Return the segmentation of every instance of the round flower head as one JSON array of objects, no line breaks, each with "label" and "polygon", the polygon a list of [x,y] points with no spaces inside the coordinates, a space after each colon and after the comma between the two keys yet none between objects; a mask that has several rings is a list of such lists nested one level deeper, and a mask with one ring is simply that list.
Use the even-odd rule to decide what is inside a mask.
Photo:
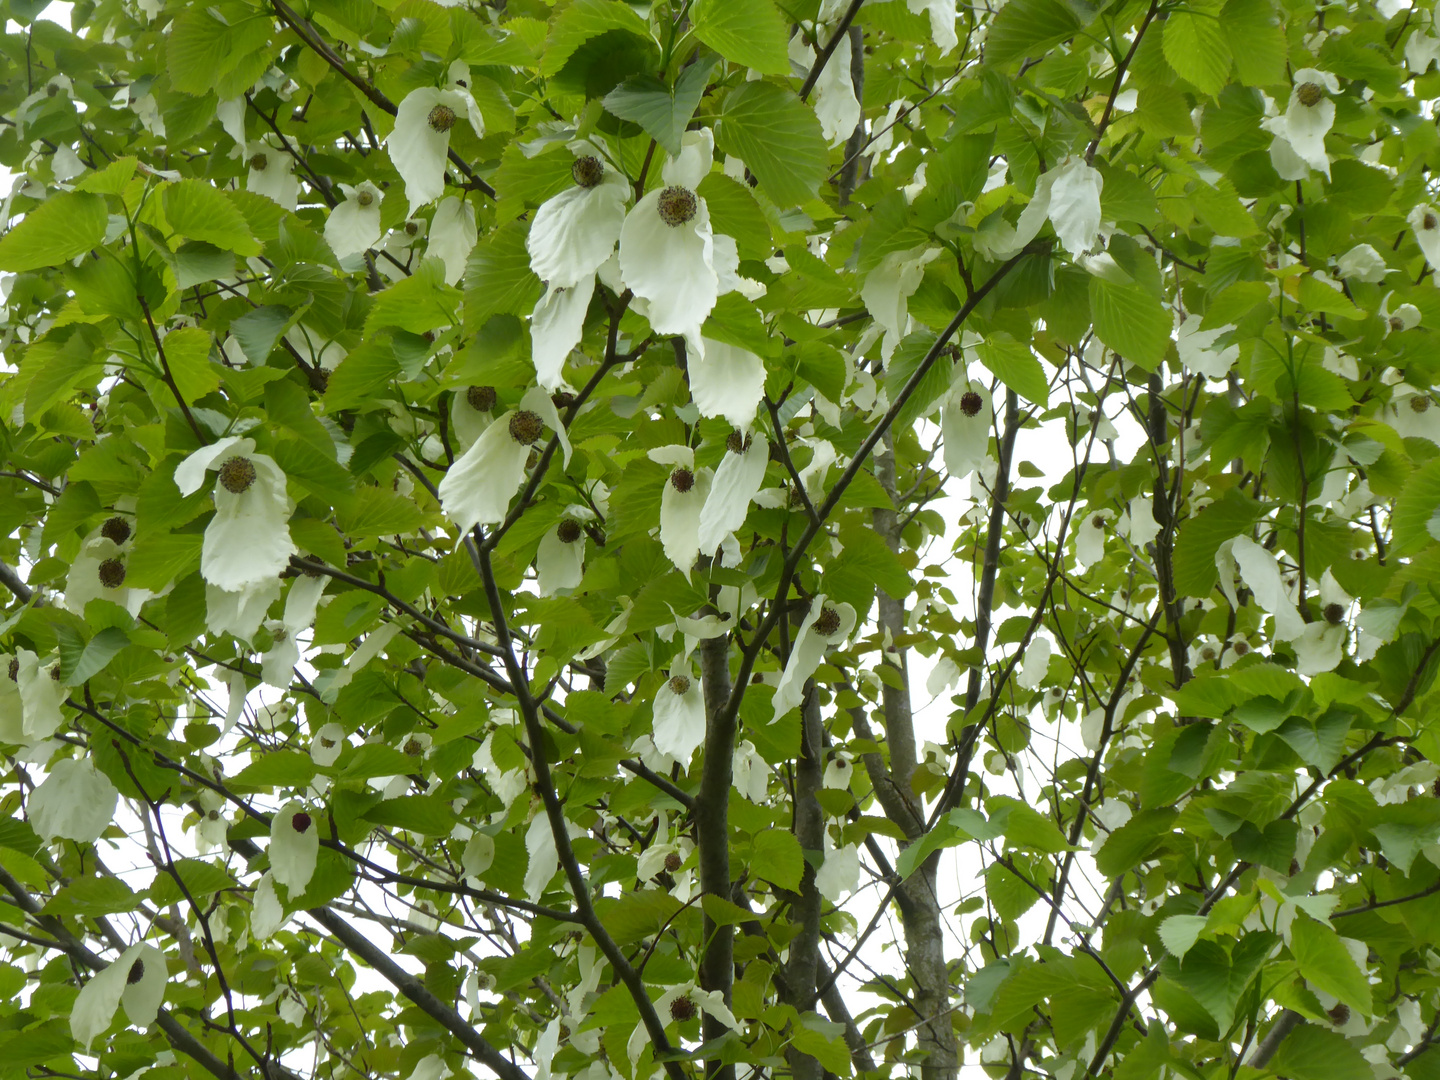
[{"label": "round flower head", "polygon": [[126,552],[119,543],[103,534],[108,527],[113,535],[120,535],[120,525],[125,529],[124,536],[129,537],[129,523],[123,517],[111,519],[88,535],[71,565],[67,578],[64,603],[67,610],[83,615],[87,604],[97,598],[108,600],[125,608],[133,616],[138,614],[145,601],[151,597],[151,592],[127,587]]},{"label": "round flower head", "polygon": [[527,239],[532,269],[551,289],[575,287],[592,276],[614,251],[624,222],[630,186],[623,172],[603,164],[598,149],[582,141],[570,147],[577,156],[571,171],[576,184],[549,199],[536,210]]},{"label": "round flower head", "polygon": [[1334,75],[1311,68],[1297,70],[1294,76],[1294,84],[1286,111],[1283,115],[1262,121],[1262,127],[1284,141],[1294,156],[1311,168],[1330,176],[1330,160],[1325,150],[1324,139],[1334,123],[1335,104],[1331,97],[1340,91],[1339,79]]},{"label": "round flower head", "polygon": [[656,693],[653,704],[654,721],[652,738],[655,748],[671,756],[684,767],[688,765],[694,752],[705,739],[705,710],[703,694],[699,680],[693,677],[688,660],[677,659],[671,670],[669,679],[662,683]]},{"label": "round flower head", "polygon": [[989,392],[981,383],[961,378],[953,385],[941,408],[941,427],[944,458],[947,470],[952,477],[964,478],[982,466],[988,457],[993,412]]},{"label": "round flower head", "polygon": [[787,663],[779,681],[773,701],[774,718],[778,719],[801,704],[805,683],[814,673],[829,647],[840,644],[849,637],[856,624],[856,610],[847,603],[831,604],[822,593],[814,598],[809,611],[796,634]]},{"label": "round flower head", "polygon": [[471,96],[457,88],[445,89],[422,87],[412,91],[401,101],[396,114],[394,128],[384,140],[392,162],[404,181],[410,215],[414,215],[420,207],[444,195],[444,176],[452,130],[461,117],[467,118],[478,136],[484,136],[484,124]]},{"label": "round flower head", "polygon": [[738,432],[731,436],[739,446],[731,446],[717,469],[700,515],[697,538],[700,552],[711,555],[727,536],[743,526],[751,503],[762,487],[769,458],[769,444],[763,436],[756,434],[741,439]]},{"label": "round flower head", "polygon": [[714,245],[708,207],[696,190],[710,170],[713,158],[713,136],[707,131],[685,133],[681,155],[668,161],[661,171],[666,187],[648,192],[626,216],[619,238],[619,266],[625,286],[648,303],[648,319],[656,333],[684,335],[692,354],[704,354],[700,328],[719,296],[719,280],[714,263]]},{"label": "round flower head", "polygon": [[704,353],[697,355],[687,355],[687,374],[692,399],[702,416],[724,418],[734,427],[744,430],[752,426],[764,393],[765,369],[763,358],[745,349],[706,338]]},{"label": "round flower head", "polygon": [[216,512],[205,531],[201,559],[201,573],[205,580],[222,590],[237,592],[276,578],[297,550],[289,534],[288,520],[294,505],[287,494],[285,475],[271,457],[256,453],[253,439],[228,437],[195,452],[177,466],[174,481],[183,496],[199,490],[209,469],[219,472],[214,492]]},{"label": "round flower head", "polygon": [[251,192],[268,197],[285,209],[295,211],[298,201],[299,183],[294,174],[295,161],[292,155],[269,140],[250,144],[247,160],[249,170],[245,187]]},{"label": "round flower head", "polygon": [[526,392],[519,408],[498,416],[451,467],[438,486],[442,508],[461,531],[468,531],[478,525],[494,525],[504,521],[512,498],[523,481],[530,450],[547,428],[560,437],[565,463],[570,459],[570,445],[557,411],[549,395],[537,386]]},{"label": "round flower head", "polygon": [[95,842],[110,824],[118,802],[118,791],[106,776],[89,760],[70,758],[55,762],[47,778],[30,796],[28,809],[31,826],[46,842],[59,838],[83,842]]},{"label": "round flower head", "polygon": [[319,829],[313,817],[299,801],[291,801],[273,816],[269,854],[272,873],[276,881],[287,888],[292,901],[302,893],[314,874],[319,848]]},{"label": "round flower head", "polygon": [[[702,1013],[715,1019],[739,1033],[740,1029],[730,1008],[725,1005],[721,991],[703,991],[693,981],[668,988],[654,1004],[655,1011],[665,1024],[689,1022]],[[627,1043],[627,1053],[633,1065],[637,1062],[648,1044],[649,1037],[644,1024],[639,1024]]]},{"label": "round flower head", "polygon": [[381,221],[380,216],[382,193],[371,181],[367,180],[354,187],[342,184],[340,188],[347,197],[345,201],[331,210],[324,226],[325,239],[338,259],[342,261],[361,254],[375,245],[381,237]]}]

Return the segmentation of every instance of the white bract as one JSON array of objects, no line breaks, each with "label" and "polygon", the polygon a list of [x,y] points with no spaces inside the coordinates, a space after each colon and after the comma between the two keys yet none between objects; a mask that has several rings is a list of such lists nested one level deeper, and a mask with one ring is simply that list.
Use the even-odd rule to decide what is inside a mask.
[{"label": "white bract", "polygon": [[584,528],[579,518],[579,508],[570,507],[567,516],[546,532],[539,544],[536,557],[537,586],[540,596],[550,596],[561,590],[575,589],[583,578],[586,539]]},{"label": "white bract", "polygon": [[1440,267],[1440,216],[1434,208],[1428,204],[1419,204],[1409,214],[1406,219],[1414,231],[1417,242],[1431,267]]},{"label": "white bract", "polygon": [[95,1038],[108,1030],[117,1008],[123,1005],[128,1023],[137,1027],[146,1027],[155,1022],[165,992],[167,973],[164,953],[151,945],[140,943],[127,948],[117,960],[90,978],[81,989],[71,1009],[70,1022],[73,1037],[88,1050]]},{"label": "white bract", "polygon": [[693,676],[688,661],[677,659],[671,670],[669,679],[660,686],[653,702],[654,718],[652,740],[658,750],[671,756],[683,766],[687,767],[694,752],[704,740],[706,724],[704,698],[699,680]]},{"label": "white bract", "polygon": [[1239,356],[1239,344],[1217,347],[1217,339],[1235,329],[1231,324],[1208,330],[1201,330],[1202,318],[1197,315],[1191,314],[1186,316],[1178,329],[1176,337],[1176,348],[1182,363],[1188,368],[1212,379],[1224,379]]},{"label": "white bract", "polygon": [[303,892],[313,876],[317,862],[319,846],[319,827],[302,802],[292,800],[273,816],[269,852],[271,871],[277,883],[286,887],[292,902]]},{"label": "white bract", "polygon": [[206,626],[214,634],[230,634],[238,639],[248,642],[261,625],[270,606],[279,597],[282,585],[279,577],[270,577],[236,591],[228,591],[208,582],[206,586]]},{"label": "white bract", "polygon": [[254,440],[231,436],[192,453],[175,469],[174,482],[183,496],[200,489],[210,468],[218,471],[214,494],[216,512],[205,531],[200,560],[203,579],[219,588],[234,593],[277,577],[297,550],[289,534],[288,520],[294,506],[287,493],[285,475],[272,458],[255,452]]},{"label": "white bract", "polygon": [[769,445],[764,436],[757,433],[743,437],[737,432],[730,436],[726,455],[716,470],[699,517],[697,539],[700,553],[712,555],[727,536],[743,526],[752,501],[762,487],[769,458]]},{"label": "white bract", "polygon": [[1328,567],[1321,578],[1318,618],[1304,626],[1303,631],[1292,640],[1297,662],[1297,673],[1310,676],[1333,670],[1341,662],[1349,635],[1346,617],[1353,600],[1339,585]]},{"label": "white bract", "polygon": [[827,832],[825,840],[826,849],[823,862],[815,876],[815,886],[822,896],[832,904],[838,904],[844,896],[855,891],[859,887],[860,873],[860,861],[856,845],[846,845],[837,849],[831,847],[831,842]]},{"label": "white bract", "polygon": [[477,241],[478,234],[474,209],[467,200],[456,196],[450,196],[441,200],[435,211],[428,234],[427,255],[440,258],[445,266],[444,280],[450,285],[455,285],[463,276],[468,258]]},{"label": "white bract", "polygon": [[246,185],[247,191],[268,197],[287,210],[295,211],[298,201],[299,183],[293,172],[295,163],[293,155],[275,144],[274,138],[269,136],[266,140],[254,143],[247,149],[247,161],[249,168]]},{"label": "white bract", "polygon": [[[1303,68],[1294,73],[1294,85],[1285,114],[1262,121],[1262,127],[1284,142],[1293,155],[1309,167],[1330,177],[1330,160],[1324,146],[1324,139],[1334,123],[1336,105],[1330,96],[1340,91],[1340,84],[1336,75],[1311,68]],[[1302,179],[1295,176],[1285,177],[1279,160],[1275,163],[1286,179]],[[1272,161],[1277,155],[1272,147]]]},{"label": "white bract", "polygon": [[861,289],[861,296],[876,325],[884,331],[881,349],[882,358],[888,361],[900,341],[910,331],[911,321],[908,310],[908,300],[918,288],[924,276],[924,267],[942,254],[940,249],[919,247],[908,251],[890,252],[867,275]]},{"label": "white bract", "polygon": [[779,680],[773,700],[773,719],[777,719],[801,704],[805,685],[824,658],[827,648],[843,643],[855,628],[857,618],[855,610],[849,603],[827,604],[825,594],[819,594],[812,601],[810,609],[801,624],[792,644],[790,655]]},{"label": "white bract", "polygon": [[687,578],[700,553],[699,532],[701,515],[710,489],[711,475],[710,470],[695,470],[693,452],[688,446],[668,445],[649,450],[648,456],[656,463],[673,466],[662,491],[660,513],[660,539],[666,556]]},{"label": "white bract", "polygon": [[494,839],[488,834],[477,831],[469,838],[461,856],[461,866],[466,876],[477,880],[492,864],[495,851]]},{"label": "white bract", "polygon": [[494,420],[464,454],[454,462],[437,488],[444,512],[463,533],[478,525],[494,525],[504,521],[512,498],[523,481],[529,454],[547,426],[560,437],[565,464],[570,460],[570,444],[551,398],[543,389],[536,387],[526,392],[518,409],[505,412]]},{"label": "white bract", "polygon": [[1440,446],[1440,412],[1429,393],[1415,388],[1405,383],[1400,383],[1393,387],[1391,400],[1382,413],[1382,418],[1391,425],[1402,438],[1422,438]]},{"label": "white bract", "polygon": [[58,679],[58,661],[42,661],[38,655],[23,647],[16,650],[16,697],[20,710],[19,738],[14,741],[30,745],[48,738],[60,728],[64,721],[62,706],[68,696],[68,688]]},{"label": "white bract", "polygon": [[344,261],[361,254],[375,245],[381,236],[380,210],[383,193],[371,181],[366,180],[355,186],[339,185],[347,199],[329,212],[324,229],[325,238],[338,260]]},{"label": "white bract", "polygon": [[315,733],[311,741],[310,752],[315,764],[322,767],[333,765],[347,745],[347,739],[345,731],[338,723],[330,722],[321,726]]},{"label": "white bract", "polygon": [[392,162],[404,182],[410,215],[414,215],[419,208],[445,194],[444,174],[448,155],[451,130],[461,117],[468,119],[477,136],[484,137],[484,125],[474,101],[468,92],[458,88],[421,87],[412,91],[401,101],[396,114],[394,127],[384,141]]},{"label": "white bract", "polygon": [[771,773],[770,767],[758,753],[753,743],[748,740],[742,740],[736,747],[732,756],[732,777],[735,790],[749,801],[756,803],[764,802],[768,789],[769,777]]},{"label": "white bract", "polygon": [[[1285,640],[1294,640],[1304,632],[1305,625],[1283,580],[1278,562],[1273,554],[1247,536],[1239,536],[1229,543],[1229,555],[1242,580],[1252,593],[1257,604],[1274,617],[1276,637]],[[1226,582],[1225,568],[1221,568],[1222,587]]]},{"label": "white bract", "polygon": [[[86,537],[67,574],[64,604],[69,611],[83,615],[87,604],[95,598],[106,599],[124,608],[133,616],[138,615],[142,606],[153,595],[145,590],[131,588],[125,584],[130,526],[123,518],[116,517],[95,529]],[[112,526],[112,522],[119,522],[123,529],[123,535]],[[116,542],[111,535],[121,537],[121,542]]]},{"label": "white bract", "polygon": [[31,794],[28,804],[29,820],[36,833],[48,842],[60,838],[83,842],[92,842],[98,839],[110,824],[118,802],[118,791],[108,778],[88,759],[66,758],[55,763],[45,781]]},{"label": "white bract", "polygon": [[1382,255],[1370,244],[1360,244],[1350,249],[1338,260],[1337,269],[1339,277],[1369,283],[1377,283],[1383,281],[1386,275],[1392,272],[1388,267]]},{"label": "white bract", "polygon": [[[856,96],[851,75],[851,44],[849,36],[842,34],[812,89],[816,117],[820,121],[822,133],[831,147],[847,141],[862,117],[862,109]],[[793,69],[803,79],[818,58],[818,51],[805,43],[804,36],[798,32],[790,39],[789,54]],[[819,40],[828,41],[834,32],[816,25]]]},{"label": "white bract", "polygon": [[941,406],[940,422],[945,466],[951,477],[963,479],[981,467],[988,457],[989,443],[994,414],[990,391],[979,381],[965,379],[963,376],[955,381]]},{"label": "white bract", "polygon": [[753,424],[764,393],[765,367],[763,358],[748,350],[706,337],[704,353],[687,355],[687,373],[692,400],[702,416],[724,418],[733,426],[743,431],[748,430]]},{"label": "white bract", "polygon": [[619,239],[619,268],[625,286],[648,303],[648,320],[656,333],[684,335],[690,354],[704,354],[700,328],[719,296],[719,279],[715,268],[713,235],[706,201],[696,191],[713,163],[713,136],[706,130],[684,134],[680,156],[667,161],[661,172],[666,188],[652,190],[640,199],[626,216]]},{"label": "white bract", "polygon": [[1028,644],[1023,655],[1020,672],[1017,678],[1018,685],[1027,690],[1035,690],[1047,675],[1052,646],[1048,638],[1035,635]]},{"label": "white bract", "polygon": [[1092,565],[1104,557],[1108,520],[1108,512],[1100,511],[1083,514],[1075,530],[1075,548],[1077,560],[1088,567]]},{"label": "white bract", "polygon": [[525,893],[531,901],[538,901],[559,867],[558,852],[550,822],[543,807],[535,815],[531,822],[526,835],[526,846],[529,859],[524,884]]},{"label": "white bract", "polygon": [[571,288],[592,277],[614,251],[626,218],[625,209],[631,187],[623,173],[602,163],[600,151],[588,143],[578,142],[570,147],[577,157],[571,171],[576,184],[549,199],[536,210],[526,241],[533,272],[551,288]]},{"label": "white bract", "polygon": [[573,286],[552,285],[535,305],[531,321],[532,359],[539,385],[552,393],[569,387],[564,375],[564,364],[582,339],[585,319],[594,290],[594,274],[586,276]]},{"label": "white bract", "polygon": [[[668,988],[655,1003],[654,1007],[662,1022],[668,1025],[698,1016],[702,1013],[722,1022],[736,1032],[741,1031],[732,1012],[725,1004],[721,991],[703,991],[693,981]],[[637,1024],[628,1042],[627,1051],[632,1065],[637,1062],[649,1043],[649,1035],[645,1024]]]},{"label": "white bract", "polygon": [[908,9],[914,14],[927,13],[929,18],[932,37],[943,55],[948,54],[958,43],[955,27],[957,12],[957,0],[907,0]]}]

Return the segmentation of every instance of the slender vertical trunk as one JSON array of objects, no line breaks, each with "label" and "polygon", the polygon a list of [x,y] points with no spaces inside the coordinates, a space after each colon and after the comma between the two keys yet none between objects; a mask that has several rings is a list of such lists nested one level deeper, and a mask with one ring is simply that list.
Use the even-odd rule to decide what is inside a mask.
[{"label": "slender vertical trunk", "polygon": [[[794,831],[803,851],[816,852],[824,849],[824,816],[816,795],[823,786],[823,757],[822,716],[813,680],[807,683],[801,708],[802,720],[801,746],[795,769],[794,784]],[[791,1005],[803,1012],[814,1008],[820,959],[819,952],[821,897],[816,886],[814,866],[807,860],[803,871],[799,893],[792,896],[792,920],[799,928],[789,945],[789,956],[785,970],[785,985]],[[820,1080],[823,1071],[818,1060],[793,1048],[786,1050],[794,1080]]]},{"label": "slender vertical trunk", "polygon": [[[700,654],[707,723],[702,781],[696,807],[696,830],[702,892],[729,900],[731,889],[728,817],[729,796],[733,783],[733,754],[736,726],[734,719],[726,720],[726,704],[731,693],[728,634],[701,642]],[[706,946],[700,964],[700,985],[707,991],[720,991],[727,1005],[731,1003],[734,971],[732,925],[717,925],[706,915],[703,923]],[[705,1064],[708,1080],[735,1080],[734,1065],[711,1060]],[[723,1037],[729,1028],[707,1013],[703,1018],[703,1034],[706,1041]]]}]

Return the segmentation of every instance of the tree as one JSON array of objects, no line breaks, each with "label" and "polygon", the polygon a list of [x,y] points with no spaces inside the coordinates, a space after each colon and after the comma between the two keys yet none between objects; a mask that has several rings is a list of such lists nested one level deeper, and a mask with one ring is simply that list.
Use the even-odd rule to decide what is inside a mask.
[{"label": "tree", "polygon": [[4,823],[0,823],[0,1072],[6,1076],[584,1078],[918,1075],[1199,1080],[1431,1080],[1440,1075],[1440,804],[1434,655],[1440,646],[1440,411],[1434,408],[1440,218],[1431,189],[1440,38],[1429,12],[1406,6],[1012,0],[995,10],[939,0],[512,0],[490,4],[78,0],[58,22],[34,0],[5,0],[2,161],[15,175],[0,252],[5,287],[0,648]]}]

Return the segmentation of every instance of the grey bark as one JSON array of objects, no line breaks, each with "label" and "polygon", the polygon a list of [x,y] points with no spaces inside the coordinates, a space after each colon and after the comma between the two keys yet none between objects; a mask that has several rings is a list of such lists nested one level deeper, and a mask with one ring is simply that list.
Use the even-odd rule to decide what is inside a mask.
[{"label": "grey bark", "polygon": [[[695,818],[702,892],[729,900],[731,889],[728,816],[729,798],[733,782],[733,752],[737,726],[735,717],[728,715],[725,707],[731,692],[729,669],[729,635],[702,641],[700,655],[707,720],[704,765]],[[734,972],[733,948],[734,926],[717,924],[706,914],[703,923],[706,945],[699,969],[702,989],[721,992],[727,1005],[731,1004]],[[706,1062],[706,1075],[713,1080],[735,1080],[735,1065],[714,1061]],[[702,1021],[705,1041],[721,1038],[729,1030],[724,1023],[706,1013]]]}]

